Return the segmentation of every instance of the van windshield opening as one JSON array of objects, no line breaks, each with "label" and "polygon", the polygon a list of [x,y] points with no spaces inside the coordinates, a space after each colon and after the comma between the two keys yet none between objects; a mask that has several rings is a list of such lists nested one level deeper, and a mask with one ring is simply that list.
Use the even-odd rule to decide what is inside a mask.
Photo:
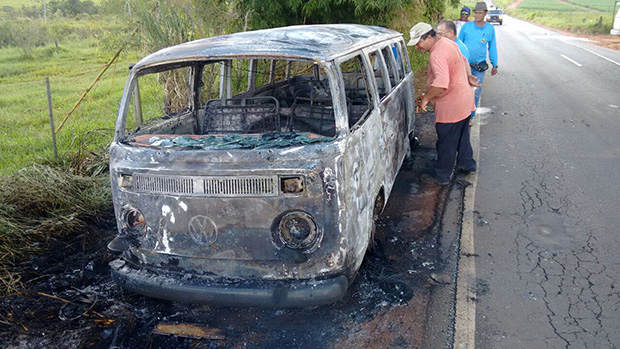
[{"label": "van windshield opening", "polygon": [[216,149],[255,148],[272,148],[294,146],[328,141],[336,137],[336,126],[332,95],[328,78],[323,67],[311,61],[267,59],[228,59],[185,63],[181,66],[172,66],[161,68],[152,68],[138,75],[134,83],[125,117],[125,141],[134,146]]}]

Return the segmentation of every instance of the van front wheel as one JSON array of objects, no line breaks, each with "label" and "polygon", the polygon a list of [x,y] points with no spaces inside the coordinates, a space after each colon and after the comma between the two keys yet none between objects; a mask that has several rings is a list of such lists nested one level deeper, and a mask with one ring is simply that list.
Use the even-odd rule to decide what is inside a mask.
[{"label": "van front wheel", "polygon": [[419,139],[415,136],[412,134],[408,137],[409,141],[409,149],[405,157],[403,167],[406,169],[410,169],[413,167],[414,161],[414,149],[418,147],[419,145]]},{"label": "van front wheel", "polygon": [[374,246],[374,242],[376,234],[376,222],[379,216],[383,209],[385,202],[383,191],[381,191],[377,196],[375,200],[372,217],[371,224],[371,229],[369,241],[369,245],[372,249]]}]

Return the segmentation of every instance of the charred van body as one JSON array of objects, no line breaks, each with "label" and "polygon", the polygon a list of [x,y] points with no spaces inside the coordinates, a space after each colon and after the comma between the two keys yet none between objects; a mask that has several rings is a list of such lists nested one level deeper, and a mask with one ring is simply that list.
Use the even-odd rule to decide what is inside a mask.
[{"label": "charred van body", "polygon": [[108,247],[121,255],[111,265],[113,278],[126,289],[149,296],[185,302],[285,307],[325,304],[342,298],[361,263],[372,236],[375,218],[384,206],[402,162],[410,150],[414,122],[413,81],[402,35],[389,29],[356,25],[317,25],[269,29],[203,39],[160,50],[133,65],[121,101],[114,142],[111,147],[110,169],[118,234]]}]

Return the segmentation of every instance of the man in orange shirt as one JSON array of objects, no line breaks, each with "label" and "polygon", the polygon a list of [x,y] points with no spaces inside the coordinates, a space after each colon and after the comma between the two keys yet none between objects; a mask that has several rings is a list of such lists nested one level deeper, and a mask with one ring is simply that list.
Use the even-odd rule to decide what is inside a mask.
[{"label": "man in orange shirt", "polygon": [[429,52],[429,58],[427,82],[427,93],[419,100],[418,109],[425,112],[429,102],[434,105],[436,128],[438,139],[436,144],[437,160],[431,172],[423,174],[421,178],[424,182],[442,185],[449,185],[455,162],[457,171],[469,174],[476,171],[476,163],[474,159],[470,141],[469,116],[475,108],[473,91],[471,86],[479,86],[475,77],[466,71],[467,60],[461,55],[458,45],[453,41],[437,36],[431,25],[422,22],[415,25],[410,31],[411,39],[407,46],[413,46],[422,53]]}]

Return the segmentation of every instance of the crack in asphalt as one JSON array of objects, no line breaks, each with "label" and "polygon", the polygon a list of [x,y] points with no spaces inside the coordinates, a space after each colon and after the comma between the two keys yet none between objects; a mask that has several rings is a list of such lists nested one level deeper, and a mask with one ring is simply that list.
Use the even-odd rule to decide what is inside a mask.
[{"label": "crack in asphalt", "polygon": [[[615,291],[615,279],[607,273],[608,269],[596,254],[597,239],[592,229],[582,226],[584,222],[571,212],[579,212],[579,208],[566,196],[554,201],[556,195],[567,195],[560,190],[552,190],[561,179],[557,176],[541,175],[545,170],[545,165],[538,163],[532,169],[533,177],[521,183],[519,194],[521,198],[522,212],[519,216],[520,222],[514,225],[517,267],[517,276],[528,286],[537,285],[541,293],[540,299],[544,304],[547,322],[556,337],[545,339],[549,347],[580,348],[617,348],[609,330],[615,326],[604,322],[606,315],[605,308],[609,300],[613,306],[610,311],[614,312],[618,310],[618,291]],[[533,301],[538,299],[537,292],[530,291],[529,296]],[[578,232],[586,232],[585,240],[580,241]],[[558,234],[557,228],[566,229]]]}]

